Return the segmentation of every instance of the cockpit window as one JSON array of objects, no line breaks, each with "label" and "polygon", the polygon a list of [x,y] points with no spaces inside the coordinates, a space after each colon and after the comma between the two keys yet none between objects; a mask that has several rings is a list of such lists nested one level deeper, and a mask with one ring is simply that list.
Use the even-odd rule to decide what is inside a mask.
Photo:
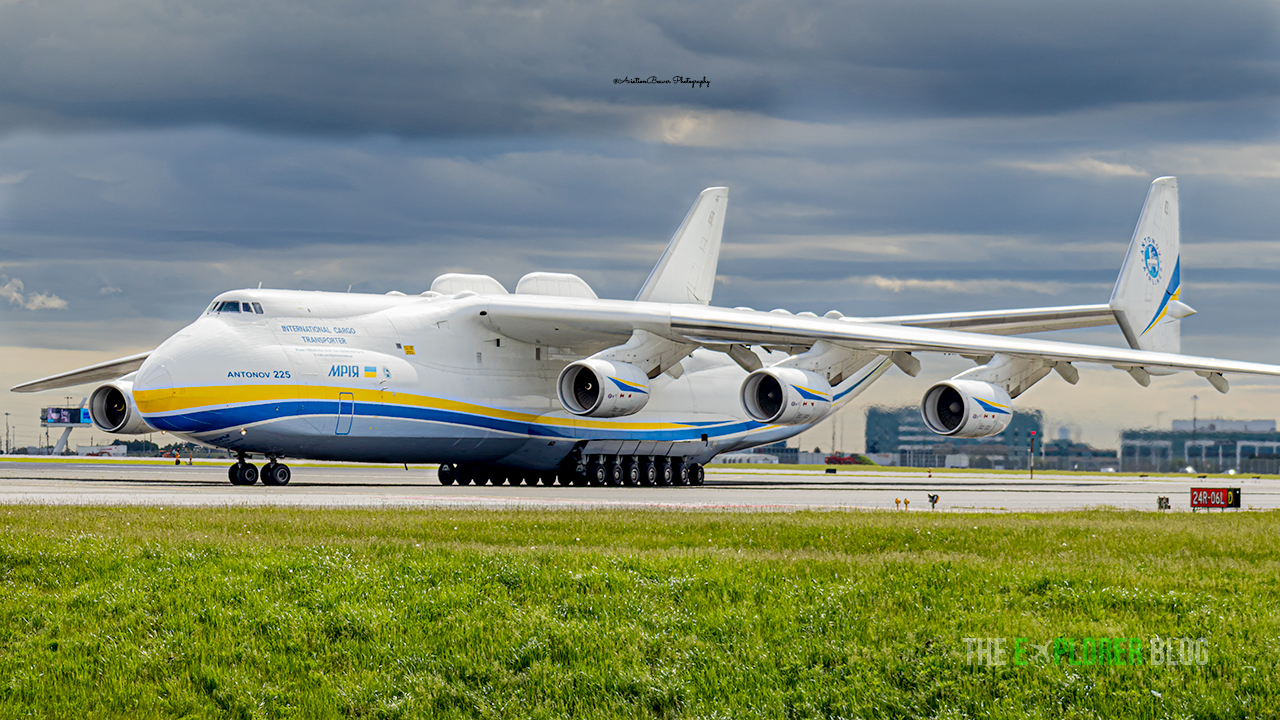
[{"label": "cockpit window", "polygon": [[257,302],[243,302],[242,301],[216,301],[212,303],[207,312],[214,313],[220,313],[227,312],[236,313],[265,314],[262,305]]}]

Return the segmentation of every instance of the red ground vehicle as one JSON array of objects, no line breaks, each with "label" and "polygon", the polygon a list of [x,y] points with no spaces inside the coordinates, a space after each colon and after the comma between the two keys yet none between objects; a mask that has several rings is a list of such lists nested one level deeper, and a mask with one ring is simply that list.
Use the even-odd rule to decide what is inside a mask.
[{"label": "red ground vehicle", "polygon": [[836,453],[825,457],[825,463],[829,465],[847,465],[860,464],[857,456],[840,453]]}]

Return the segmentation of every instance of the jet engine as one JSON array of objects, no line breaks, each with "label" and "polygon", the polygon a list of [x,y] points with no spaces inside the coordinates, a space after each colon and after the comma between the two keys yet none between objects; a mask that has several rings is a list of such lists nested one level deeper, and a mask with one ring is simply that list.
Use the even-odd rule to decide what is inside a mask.
[{"label": "jet engine", "polygon": [[987,382],[951,379],[934,385],[926,393],[922,402],[922,414],[925,423],[933,433],[960,438],[973,438],[988,437],[1003,432],[1012,419],[1011,398],[1002,387]]},{"label": "jet engine", "polygon": [[132,395],[132,382],[127,380],[117,380],[100,386],[94,390],[89,399],[89,409],[91,420],[96,427],[108,433],[123,434],[138,434],[154,432],[153,428],[145,422],[135,404]]},{"label": "jet engine", "polygon": [[639,367],[627,363],[588,358],[571,363],[561,371],[557,384],[557,392],[562,406],[570,413],[582,416],[607,418],[631,415],[642,410],[649,398],[649,380]]},{"label": "jet engine", "polygon": [[757,370],[749,374],[741,386],[740,397],[744,409],[751,418],[761,423],[791,425],[814,423],[825,417],[830,411],[832,403],[832,388],[825,378],[814,372],[792,368],[769,367]]}]

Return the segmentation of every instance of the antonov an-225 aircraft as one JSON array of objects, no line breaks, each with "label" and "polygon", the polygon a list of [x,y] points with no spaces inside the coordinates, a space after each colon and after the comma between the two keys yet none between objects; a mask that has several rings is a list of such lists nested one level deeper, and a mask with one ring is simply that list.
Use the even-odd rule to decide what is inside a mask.
[{"label": "antonov an-225 aircraft", "polygon": [[[922,399],[923,420],[938,435],[969,438],[996,435],[1011,421],[1011,401],[1052,371],[1072,385],[1080,378],[1074,363],[1098,363],[1124,370],[1145,387],[1153,376],[1192,370],[1224,394],[1229,388],[1224,372],[1280,376],[1280,366],[1180,355],[1180,320],[1195,312],[1180,300],[1179,215],[1175,177],[1153,181],[1110,301],[1106,304],[871,318],[710,306],[728,199],[726,187],[702,191],[634,301],[600,299],[582,278],[539,271],[520,278],[513,294],[488,275],[445,274],[419,296],[244,289],[219,294],[201,317],[152,351],[18,385],[13,391],[31,392],[105,380],[89,397],[91,419],[103,432],[130,434],[156,430],[235,452],[240,460],[228,470],[232,484],[254,485],[260,474],[249,458],[264,457],[264,483],[284,486],[291,477],[283,458],[439,464],[442,483],[701,484],[705,462],[719,453],[775,442],[807,430],[853,399],[892,367],[917,376],[920,352],[959,354],[978,366],[928,388]],[[1131,350],[1008,336],[1118,323]]]}]

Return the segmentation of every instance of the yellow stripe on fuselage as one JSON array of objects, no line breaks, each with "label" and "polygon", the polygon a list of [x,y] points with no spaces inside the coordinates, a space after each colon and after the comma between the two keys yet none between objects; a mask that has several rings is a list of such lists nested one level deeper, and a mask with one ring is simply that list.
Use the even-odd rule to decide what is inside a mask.
[{"label": "yellow stripe on fuselage", "polygon": [[661,423],[611,422],[588,419],[550,417],[487,407],[470,403],[405,393],[348,387],[273,385],[246,385],[242,386],[213,386],[135,391],[133,395],[140,411],[147,416],[174,412],[212,410],[222,406],[283,401],[338,401],[338,393],[351,394],[356,402],[411,406],[453,411],[499,419],[561,427],[642,430],[681,429],[695,426],[682,423]]}]

